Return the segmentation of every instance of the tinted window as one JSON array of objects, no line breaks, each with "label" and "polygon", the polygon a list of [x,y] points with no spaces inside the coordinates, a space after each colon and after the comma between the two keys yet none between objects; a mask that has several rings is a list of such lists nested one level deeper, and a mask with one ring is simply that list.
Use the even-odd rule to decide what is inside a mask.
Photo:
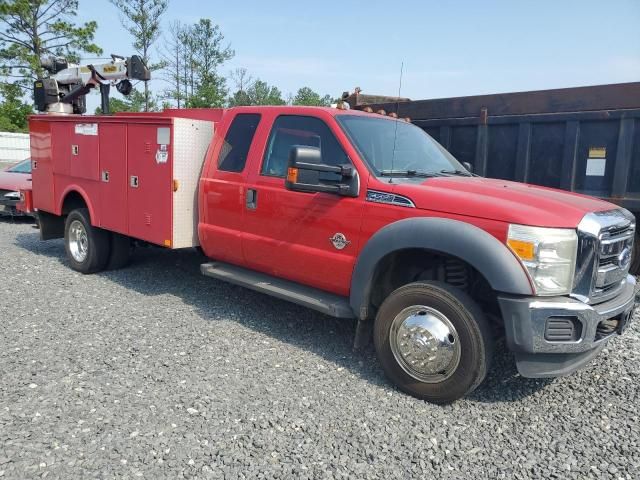
[{"label": "tinted window", "polygon": [[337,165],[350,163],[346,154],[326,124],[319,119],[313,117],[295,116],[280,116],[275,120],[268,142],[262,169],[262,174],[271,176],[284,177],[290,151],[293,146],[309,146],[321,148],[322,164]]},{"label": "tinted window", "polygon": [[224,143],[221,149],[218,160],[218,169],[231,172],[240,172],[244,169],[251,144],[260,120],[260,114],[238,114],[234,119],[231,124],[224,139]]},{"label": "tinted window", "polygon": [[31,173],[31,160],[27,159],[15,165],[8,169],[9,172],[19,173],[23,173],[27,174]]}]

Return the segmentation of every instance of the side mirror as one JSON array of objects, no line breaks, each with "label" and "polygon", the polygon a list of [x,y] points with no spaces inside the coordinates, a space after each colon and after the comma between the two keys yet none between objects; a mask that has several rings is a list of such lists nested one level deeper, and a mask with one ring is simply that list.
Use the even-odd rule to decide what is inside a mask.
[{"label": "side mirror", "polygon": [[471,173],[473,173],[473,166],[468,162],[462,162],[462,164],[465,168],[466,169]]},{"label": "side mirror", "polygon": [[303,146],[293,146],[290,151],[287,171],[285,179],[285,187],[291,191],[332,193],[344,196],[357,197],[359,193],[359,179],[357,171],[350,165],[343,165],[337,166],[322,164],[321,150],[317,147]]}]

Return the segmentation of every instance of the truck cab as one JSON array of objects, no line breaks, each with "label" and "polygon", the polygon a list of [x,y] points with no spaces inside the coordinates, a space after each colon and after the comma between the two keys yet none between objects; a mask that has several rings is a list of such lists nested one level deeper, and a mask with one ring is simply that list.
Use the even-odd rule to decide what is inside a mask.
[{"label": "truck cab", "polygon": [[[604,201],[551,189],[476,177],[420,129],[402,120],[350,110],[248,107],[227,111],[206,161],[200,187],[199,231],[202,249],[211,258],[348,298],[351,311],[360,321],[373,320],[375,345],[388,375],[405,390],[433,400],[432,390],[468,391],[486,371],[483,361],[491,347],[491,322],[503,327],[521,374],[534,378],[567,374],[589,361],[627,320],[634,302],[634,277],[627,275],[635,225],[633,215]],[[476,379],[460,378],[460,372],[474,371]]]},{"label": "truck cab", "polygon": [[[582,195],[474,175],[421,129],[402,119],[365,112],[316,107],[239,107],[215,113],[212,142],[205,153],[194,193],[197,200],[196,242],[210,261],[200,266],[203,274],[286,299],[336,317],[358,320],[357,336],[362,337],[372,327],[375,348],[385,373],[401,390],[434,403],[449,403],[471,392],[482,382],[490,365],[495,331],[503,331],[509,348],[514,352],[519,372],[528,378],[567,375],[591,361],[612,337],[625,331],[635,306],[635,278],[628,274],[636,222],[629,212],[610,203]],[[85,207],[80,216],[60,208],[43,225],[44,230],[61,232],[55,218],[66,217],[65,237],[68,253],[80,247],[78,227],[84,227],[87,251],[116,248],[100,225]],[[175,223],[193,214],[174,203],[170,213]],[[156,184],[154,191],[179,190],[175,181]],[[108,264],[94,259],[93,272]],[[116,238],[137,236],[121,230]]]}]

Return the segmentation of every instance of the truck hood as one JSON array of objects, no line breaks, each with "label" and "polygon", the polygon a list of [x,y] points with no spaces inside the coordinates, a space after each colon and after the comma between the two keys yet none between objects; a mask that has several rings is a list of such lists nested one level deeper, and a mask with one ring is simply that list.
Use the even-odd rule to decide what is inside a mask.
[{"label": "truck hood", "polygon": [[417,208],[450,213],[465,216],[470,216],[526,225],[552,227],[575,228],[587,213],[618,208],[616,205],[591,197],[555,189],[508,181],[476,177],[439,177],[428,179],[418,184],[396,184],[394,192],[408,197],[413,201]]}]

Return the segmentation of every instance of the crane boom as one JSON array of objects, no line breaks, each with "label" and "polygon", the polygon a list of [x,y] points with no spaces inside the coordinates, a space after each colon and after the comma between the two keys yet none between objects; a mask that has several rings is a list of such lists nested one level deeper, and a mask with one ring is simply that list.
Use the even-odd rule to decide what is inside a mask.
[{"label": "crane boom", "polygon": [[112,55],[112,61],[100,64],[78,65],[70,64],[63,58],[46,58],[42,60],[42,67],[49,72],[49,77],[36,80],[34,84],[34,97],[37,109],[41,112],[64,114],[81,114],[86,112],[86,95],[92,88],[99,87],[102,98],[102,110],[105,114],[109,113],[109,93],[111,84],[115,84],[118,91],[124,95],[128,95],[132,89],[131,80],[149,81],[150,77],[149,70],[141,58],[136,55],[127,58],[119,56]]}]

